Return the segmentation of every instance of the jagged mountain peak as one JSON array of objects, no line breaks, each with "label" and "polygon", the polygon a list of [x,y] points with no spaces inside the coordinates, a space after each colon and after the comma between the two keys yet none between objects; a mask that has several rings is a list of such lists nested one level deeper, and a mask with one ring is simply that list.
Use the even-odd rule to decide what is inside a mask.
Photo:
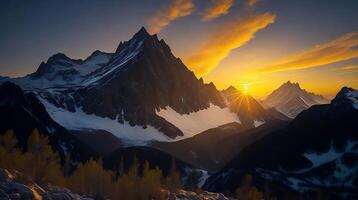
[{"label": "jagged mountain peak", "polygon": [[[192,75],[190,76],[196,76],[190,71],[189,71],[180,59],[175,57],[172,53],[170,47],[166,44],[164,40],[159,40],[156,34],[152,35],[149,34],[143,26],[132,38],[125,42],[121,42],[113,55],[109,61],[105,66],[94,73],[93,76],[83,82],[83,85],[92,87],[94,85],[101,85],[109,80],[112,80],[124,73],[128,73],[129,71],[144,70],[141,66],[145,63],[141,63],[141,65],[132,65],[133,62],[148,62],[153,64],[145,64],[146,68],[155,68],[151,70],[159,70],[172,71],[176,70],[181,67],[187,71]],[[160,65],[163,66],[159,69],[156,68]],[[160,64],[159,61],[165,63]]]},{"label": "jagged mountain peak", "polygon": [[298,90],[302,90],[299,83],[297,82],[291,82],[289,79],[288,81],[280,86],[279,89],[293,89],[293,88]]},{"label": "jagged mountain peak", "polygon": [[84,61],[85,63],[85,61],[90,59],[91,58],[101,55],[110,55],[113,53],[104,52],[99,50],[95,50],[92,54],[91,52],[91,55],[87,57]]},{"label": "jagged mountain peak", "polygon": [[354,92],[358,91],[350,87],[345,86],[343,87],[342,87],[340,91],[337,93],[336,97],[343,95],[345,95],[352,92]]},{"label": "jagged mountain peak", "polygon": [[130,40],[124,42],[120,42],[115,52],[115,54],[121,54],[123,50],[128,50],[128,46],[131,50],[135,49],[139,49],[138,47],[144,48],[147,47],[158,47],[158,45],[162,45],[164,44],[166,45],[163,39],[159,40],[156,34],[152,35],[148,33],[146,29],[143,27],[137,32],[136,32]]},{"label": "jagged mountain peak", "polygon": [[308,108],[313,105],[318,104],[324,104],[330,102],[321,95],[318,95],[301,88],[298,82],[287,81],[286,83],[282,84],[279,88],[275,90],[265,99],[264,104],[269,107],[274,107],[279,111],[292,118],[296,117],[300,112]]},{"label": "jagged mountain peak", "polygon": [[233,86],[231,84],[229,87],[223,90],[223,92],[238,92],[239,90]]},{"label": "jagged mountain peak", "polygon": [[61,60],[68,60],[79,63],[83,61],[80,59],[73,59],[67,56],[66,54],[62,53],[57,53],[53,55],[47,60],[47,63],[56,61]]},{"label": "jagged mountain peak", "polygon": [[144,38],[149,37],[151,36],[145,28],[145,27],[142,26],[139,31],[135,34],[134,33],[134,38]]}]

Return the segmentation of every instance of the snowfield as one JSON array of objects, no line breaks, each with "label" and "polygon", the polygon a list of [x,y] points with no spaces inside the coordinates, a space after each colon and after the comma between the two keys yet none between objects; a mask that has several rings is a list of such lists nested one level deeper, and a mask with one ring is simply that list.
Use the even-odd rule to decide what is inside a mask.
[{"label": "snowfield", "polygon": [[161,109],[155,113],[160,116],[180,129],[185,135],[179,139],[191,137],[197,134],[209,129],[218,127],[218,126],[234,122],[241,123],[238,116],[235,113],[231,112],[229,108],[221,108],[215,105],[211,104],[209,108],[187,114],[182,115],[178,113],[170,107],[168,105],[165,109]]},{"label": "snowfield", "polygon": [[126,121],[123,123],[119,123],[118,118],[114,119],[106,117],[101,117],[94,114],[88,114],[83,111],[82,108],[77,107],[75,112],[70,111],[53,105],[43,98],[39,98],[52,118],[58,123],[69,130],[84,130],[88,129],[95,130],[104,130],[111,133],[123,141],[126,145],[144,146],[149,145],[151,141],[171,142],[180,140],[191,137],[211,128],[215,128],[222,125],[233,122],[241,123],[238,116],[227,108],[221,108],[212,104],[211,104],[209,108],[188,114],[181,115],[169,107],[156,112],[160,116],[164,118],[171,123],[183,131],[184,135],[173,139],[170,138],[152,126],[148,125],[145,128],[141,126],[132,126]]},{"label": "snowfield", "polygon": [[118,118],[116,119],[111,119],[106,117],[102,117],[92,114],[88,114],[84,112],[81,108],[76,108],[76,112],[72,112],[61,108],[56,107],[42,98],[40,98],[41,101],[45,106],[48,112],[53,119],[58,123],[64,127],[70,130],[84,130],[88,129],[99,130],[103,130],[107,131],[111,133],[120,139],[126,144],[142,146],[148,145],[148,142],[152,140],[161,141],[170,141],[170,138],[164,134],[153,127],[148,125],[144,128],[140,126],[130,126],[128,122],[125,121],[123,124],[118,122]]},{"label": "snowfield", "polygon": [[260,120],[254,120],[254,124],[255,128],[256,128],[266,123],[264,122],[266,121]]}]

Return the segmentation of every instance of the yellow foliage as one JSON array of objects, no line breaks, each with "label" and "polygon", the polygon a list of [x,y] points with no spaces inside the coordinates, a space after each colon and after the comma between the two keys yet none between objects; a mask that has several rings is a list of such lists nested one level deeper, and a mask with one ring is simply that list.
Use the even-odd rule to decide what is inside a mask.
[{"label": "yellow foliage", "polygon": [[252,186],[252,176],[250,175],[245,175],[242,182],[240,187],[236,190],[236,196],[238,200],[262,200],[263,198],[263,193],[260,192],[256,187]]},{"label": "yellow foliage", "polygon": [[23,172],[32,177],[35,182],[42,183],[50,183],[62,186],[64,186],[64,178],[62,172],[60,163],[60,159],[57,153],[53,151],[51,147],[48,143],[48,137],[40,135],[38,131],[35,129],[28,139],[27,146],[27,151],[25,155],[27,166],[32,166],[27,168]]},{"label": "yellow foliage", "polygon": [[76,170],[67,180],[67,186],[73,190],[77,192],[97,196],[106,196],[110,191],[112,181],[113,173],[112,171],[102,169],[102,160],[96,161],[92,159],[87,162],[83,164],[79,164]]},{"label": "yellow foliage", "polygon": [[24,168],[24,156],[23,156],[21,151],[17,148],[15,148],[18,142],[16,137],[14,135],[12,130],[8,130],[4,135],[0,135],[0,167],[8,169],[14,169],[20,171]]},{"label": "yellow foliage", "polygon": [[16,148],[17,140],[14,135],[12,130],[7,131],[5,134],[0,136],[0,167],[16,170],[21,172],[25,174],[31,179],[36,182],[41,183],[50,183],[62,186],[64,183],[64,178],[61,169],[60,160],[57,153],[54,152],[51,147],[48,143],[48,138],[40,135],[36,129],[35,129],[28,139],[27,147],[27,151],[24,155],[20,149]]},{"label": "yellow foliage", "polygon": [[[65,179],[62,172],[68,173],[70,171],[68,165],[66,168],[66,164],[70,161],[70,157],[66,157],[65,165],[65,169],[61,169],[60,159],[57,153],[53,151],[48,142],[48,137],[40,135],[36,128],[27,140],[27,150],[24,154],[20,149],[16,148],[18,142],[12,131],[8,131],[4,134],[0,136],[0,167],[4,168],[17,170],[28,176],[33,181],[45,184],[50,183],[56,185],[62,186],[66,185],[70,189],[76,192],[97,197],[103,197],[111,199],[131,200],[164,199],[164,194],[162,189],[166,188],[171,191],[175,191],[180,188],[180,174],[176,170],[174,161],[169,175],[165,178],[162,177],[162,171],[157,167],[151,169],[147,160],[144,164],[142,173],[139,172],[139,163],[136,157],[127,172],[124,171],[124,162],[122,158],[118,178],[113,171],[103,169],[102,160],[95,160],[91,159],[85,163],[80,163],[75,171]],[[37,199],[41,199],[38,195]]]}]

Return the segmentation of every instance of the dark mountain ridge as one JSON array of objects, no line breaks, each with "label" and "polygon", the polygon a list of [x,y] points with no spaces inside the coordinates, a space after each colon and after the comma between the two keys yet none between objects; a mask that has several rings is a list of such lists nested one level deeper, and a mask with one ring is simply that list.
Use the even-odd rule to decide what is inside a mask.
[{"label": "dark mountain ridge", "polygon": [[[282,187],[287,187],[299,192],[315,191],[320,190],[333,195],[341,195],[352,198],[357,195],[358,179],[358,136],[355,131],[358,120],[357,97],[358,92],[353,89],[344,87],[333,100],[331,104],[321,105],[315,105],[299,114],[288,126],[282,129],[274,131],[243,149],[223,170],[209,179],[206,185],[206,188],[214,191],[233,190],[240,184],[239,174],[251,173],[255,176],[258,183],[262,180],[269,180],[278,182]],[[346,194],[339,194],[344,190]],[[263,181],[260,186],[263,187]]]}]

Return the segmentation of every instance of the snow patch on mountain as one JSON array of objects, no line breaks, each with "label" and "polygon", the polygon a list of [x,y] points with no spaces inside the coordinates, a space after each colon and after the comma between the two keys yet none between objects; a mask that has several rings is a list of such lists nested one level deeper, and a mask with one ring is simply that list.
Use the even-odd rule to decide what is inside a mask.
[{"label": "snow patch on mountain", "polygon": [[266,123],[264,122],[266,121],[260,120],[254,120],[254,124],[255,128],[256,128]]},{"label": "snow patch on mountain", "polygon": [[326,163],[334,160],[338,158],[343,154],[342,152],[338,152],[333,146],[333,144],[332,143],[330,149],[326,152],[322,153],[318,153],[314,152],[304,153],[304,155],[307,159],[311,161],[312,165],[312,168],[314,168]]},{"label": "snow patch on mountain", "polygon": [[87,58],[82,64],[81,68],[80,69],[76,69],[82,74],[80,75],[87,75],[91,73],[105,65],[107,63],[108,63],[112,56],[112,54],[108,53],[104,53],[99,51],[95,51],[92,55]]},{"label": "snow patch on mountain", "polygon": [[355,109],[358,109],[358,91],[356,90],[351,90],[351,91],[346,93],[346,97],[352,101],[352,104]]},{"label": "snow patch on mountain", "polygon": [[[320,152],[308,152],[304,153],[304,157],[308,159],[312,164],[312,166],[308,168],[305,168],[292,171],[287,171],[281,168],[277,171],[273,170],[268,170],[260,168],[255,169],[261,174],[262,177],[275,180],[280,179],[287,183],[292,188],[298,191],[304,192],[313,188],[311,187],[347,187],[349,188],[354,187],[353,184],[358,168],[358,166],[353,166],[349,167],[345,164],[342,161],[343,156],[348,153],[357,153],[358,151],[357,147],[358,143],[357,141],[352,141],[348,140],[345,146],[342,150],[337,150],[332,143],[328,151],[322,153]],[[328,165],[332,166],[332,172],[328,176],[324,177],[317,177],[313,171],[320,169],[325,166],[324,170],[329,170]]]},{"label": "snow patch on mountain", "polygon": [[161,109],[155,113],[160,116],[180,129],[185,135],[180,139],[191,137],[195,135],[211,128],[215,128],[222,125],[234,122],[241,123],[238,116],[235,113],[231,112],[229,108],[221,108],[216,105],[210,104],[209,108],[201,110],[187,114],[182,115],[178,113],[170,107],[168,105],[165,109]]},{"label": "snow patch on mountain", "polygon": [[148,125],[146,128],[139,126],[130,126],[128,122],[124,121],[124,123],[118,122],[118,119],[111,119],[106,117],[102,117],[92,114],[88,114],[84,112],[81,108],[76,108],[76,112],[71,112],[67,110],[60,108],[56,107],[42,98],[40,98],[41,101],[45,106],[48,112],[53,119],[58,123],[64,127],[70,130],[84,130],[88,129],[99,130],[103,130],[107,131],[111,133],[120,139],[125,143],[129,145],[140,145],[138,146],[147,145],[151,140],[162,141],[170,141],[170,138],[166,136],[162,133],[153,127]]},{"label": "snow patch on mountain", "polygon": [[204,170],[199,170],[201,173],[201,177],[200,177],[198,182],[197,185],[199,188],[203,187],[206,181],[210,176],[209,172]]}]

